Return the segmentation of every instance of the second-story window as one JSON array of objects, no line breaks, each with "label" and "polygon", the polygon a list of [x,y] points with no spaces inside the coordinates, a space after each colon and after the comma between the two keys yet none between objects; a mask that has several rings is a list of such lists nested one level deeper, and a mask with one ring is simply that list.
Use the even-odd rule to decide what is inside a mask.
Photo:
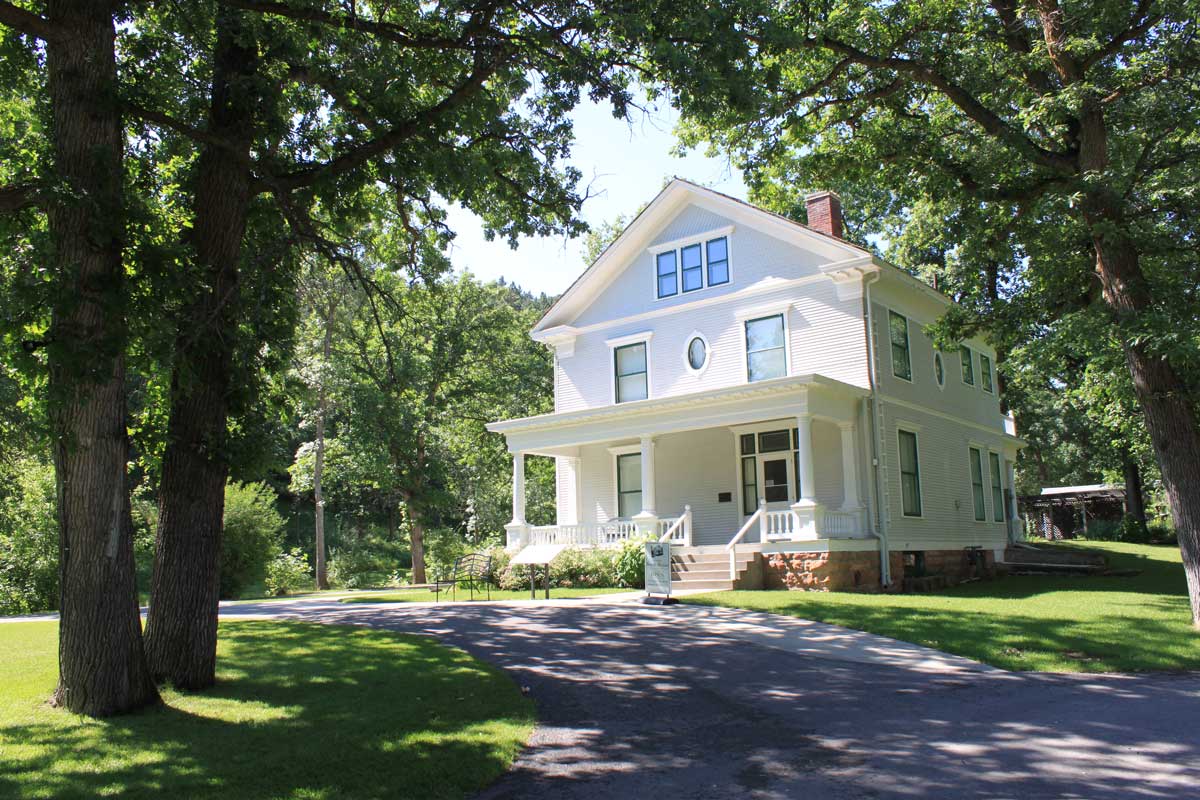
[{"label": "second-story window", "polygon": [[619,403],[645,399],[648,397],[648,377],[645,341],[615,348],[614,353],[615,385],[615,401]]},{"label": "second-story window", "polygon": [[747,363],[747,380],[751,382],[786,376],[786,352],[783,314],[776,314],[770,316],[749,320],[745,323]]},{"label": "second-story window", "polygon": [[912,381],[912,375],[907,320],[904,316],[893,311],[889,311],[889,325],[893,374],[903,380]]},{"label": "second-story window", "polygon": [[703,288],[703,276],[701,248],[700,244],[695,244],[681,249],[682,284],[682,292],[690,292]]},{"label": "second-story window", "polygon": [[963,384],[974,386],[975,384],[973,360],[973,351],[968,347],[964,345],[960,348],[961,371]]},{"label": "second-story window", "polygon": [[672,250],[657,254],[656,261],[657,287],[657,296],[661,298],[675,295],[678,291],[677,280],[676,251]]},{"label": "second-story window", "polygon": [[981,381],[983,390],[989,393],[993,393],[993,380],[991,362],[990,358],[986,355],[981,353],[979,357]]}]

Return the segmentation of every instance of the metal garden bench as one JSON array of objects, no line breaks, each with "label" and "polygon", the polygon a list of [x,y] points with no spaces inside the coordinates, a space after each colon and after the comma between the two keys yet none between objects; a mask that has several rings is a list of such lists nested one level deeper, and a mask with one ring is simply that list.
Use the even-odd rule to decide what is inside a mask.
[{"label": "metal garden bench", "polygon": [[485,553],[476,552],[457,557],[449,575],[440,577],[434,583],[435,601],[440,601],[440,594],[445,587],[449,587],[453,600],[456,596],[456,587],[465,583],[470,591],[470,599],[474,600],[474,592],[481,584],[486,587],[487,597],[490,601],[490,589],[492,582],[492,557]]}]

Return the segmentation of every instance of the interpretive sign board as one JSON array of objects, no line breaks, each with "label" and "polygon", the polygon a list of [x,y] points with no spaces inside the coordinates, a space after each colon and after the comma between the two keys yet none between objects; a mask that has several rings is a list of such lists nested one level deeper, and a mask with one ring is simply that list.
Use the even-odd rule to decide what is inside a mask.
[{"label": "interpretive sign board", "polygon": [[669,597],[671,592],[671,543],[650,541],[645,544],[645,581],[647,595],[661,595]]}]

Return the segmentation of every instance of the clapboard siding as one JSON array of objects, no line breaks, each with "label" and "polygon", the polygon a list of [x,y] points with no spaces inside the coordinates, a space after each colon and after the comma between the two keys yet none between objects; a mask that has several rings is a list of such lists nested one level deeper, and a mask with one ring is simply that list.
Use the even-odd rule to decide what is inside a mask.
[{"label": "clapboard siding", "polygon": [[[1005,458],[1006,444],[999,435],[931,414],[885,402],[881,404],[885,477],[887,489],[888,533],[889,545],[893,550],[911,550],[974,547],[1003,548],[1007,533],[1006,523],[994,522],[986,452],[990,449]],[[921,518],[906,517],[902,514],[897,430],[909,430],[917,434],[923,514]],[[970,446],[979,446],[984,453],[985,502],[987,522],[975,522],[968,452]],[[1008,490],[1008,478],[1004,477],[1003,487]]]}]

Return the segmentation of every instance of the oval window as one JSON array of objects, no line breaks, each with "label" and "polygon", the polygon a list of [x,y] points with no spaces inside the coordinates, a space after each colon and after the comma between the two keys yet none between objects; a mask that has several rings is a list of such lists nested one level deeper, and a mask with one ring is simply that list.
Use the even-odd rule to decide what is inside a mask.
[{"label": "oval window", "polygon": [[944,367],[942,355],[940,352],[935,352],[934,357],[934,368],[935,376],[938,386],[940,387],[944,386],[945,375],[944,374]]},{"label": "oval window", "polygon": [[704,367],[707,359],[707,347],[705,341],[698,336],[691,339],[688,346],[687,353],[688,364],[693,370],[698,371]]}]

